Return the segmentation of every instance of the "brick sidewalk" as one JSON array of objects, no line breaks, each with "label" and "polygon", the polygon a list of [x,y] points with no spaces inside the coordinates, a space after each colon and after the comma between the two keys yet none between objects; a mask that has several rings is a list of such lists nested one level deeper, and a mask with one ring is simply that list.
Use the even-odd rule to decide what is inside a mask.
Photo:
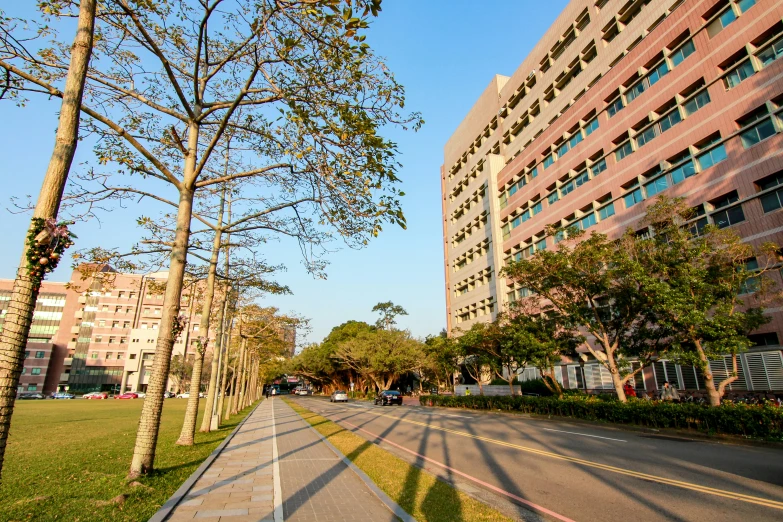
[{"label": "brick sidewalk", "polygon": [[[192,520],[200,522],[244,522],[365,521],[382,522],[399,520],[369,488],[319,437],[301,417],[279,398],[272,398],[261,403],[251,414],[223,450],[190,489],[166,520],[173,522]],[[275,478],[279,492],[277,517],[275,517]],[[276,450],[278,455],[277,471],[274,459]]]},{"label": "brick sidewalk", "polygon": [[273,399],[277,429],[277,441],[279,453],[284,517],[286,522],[325,521],[367,521],[378,522],[399,520],[346,464],[330,449],[321,440],[305,421],[280,399]]},{"label": "brick sidewalk", "polygon": [[264,401],[252,413],[232,439],[206,471],[194,484],[183,500],[166,520],[174,522],[196,519],[200,522],[219,522],[274,521],[273,432],[272,428],[273,416],[271,401]]}]

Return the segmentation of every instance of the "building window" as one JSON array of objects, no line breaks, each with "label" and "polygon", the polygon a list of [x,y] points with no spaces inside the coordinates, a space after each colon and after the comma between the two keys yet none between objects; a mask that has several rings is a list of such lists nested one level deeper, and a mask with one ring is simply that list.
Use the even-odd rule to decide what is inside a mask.
[{"label": "building window", "polygon": [[707,28],[707,31],[711,39],[719,33],[726,27],[735,21],[737,17],[730,4]]},{"label": "building window", "polygon": [[652,140],[658,135],[658,131],[655,125],[651,125],[653,126],[648,127],[638,134],[635,139],[636,139],[637,147],[640,148],[647,143]]},{"label": "building window", "polygon": [[708,91],[705,89],[685,103],[684,107],[686,115],[689,116],[694,113],[707,104],[711,101]]},{"label": "building window", "polygon": [[739,65],[724,77],[724,82],[727,90],[734,88],[746,79],[755,74],[755,70],[754,70],[750,59],[746,59]]},{"label": "building window", "polygon": [[552,154],[549,154],[549,155],[545,157],[543,163],[544,169],[548,168],[550,166],[554,163],[554,159]]},{"label": "building window", "polygon": [[107,352],[105,358],[106,359],[108,360],[113,358],[113,352]]},{"label": "building window", "polygon": [[[760,281],[758,277],[750,276],[745,281],[740,287],[738,295],[750,294],[756,292],[760,289]],[[758,261],[754,258],[746,261],[744,268],[745,271],[751,273],[757,272],[759,268]]]},{"label": "building window", "polygon": [[136,359],[136,355],[135,353],[131,353],[130,355],[129,353],[129,359],[132,359],[130,360]]},{"label": "building window", "polygon": [[535,250],[537,251],[541,251],[546,250],[546,238],[544,238],[535,243]]},{"label": "building window", "polygon": [[109,345],[110,344],[114,344],[116,342],[116,338],[114,336],[110,336],[108,340]]},{"label": "building window", "polygon": [[641,188],[637,188],[623,197],[625,208],[629,208],[642,201],[643,199]]},{"label": "building window", "polygon": [[100,320],[99,323],[99,327],[105,327],[105,320]]},{"label": "building window", "polygon": [[722,209],[712,214],[712,218],[715,225],[719,228],[724,228],[745,221],[745,217],[741,205],[729,206],[740,200],[736,191],[732,192],[712,202],[713,207],[717,210]]},{"label": "building window", "polygon": [[585,136],[589,136],[593,132],[599,128],[599,124],[597,116],[591,120],[585,125]]},{"label": "building window", "polygon": [[673,184],[677,184],[694,175],[695,173],[695,168],[692,160],[690,160],[670,172]]},{"label": "building window", "polygon": [[25,351],[24,357],[25,359],[29,358],[30,352],[31,351]]},{"label": "building window", "polygon": [[541,212],[543,208],[543,206],[542,201],[538,201],[532,208],[532,214],[535,215]]},{"label": "building window", "polygon": [[602,221],[614,215],[615,213],[614,203],[611,203],[603,207],[598,210],[599,217]]},{"label": "building window", "polygon": [[625,107],[622,98],[623,97],[618,97],[618,98],[612,101],[607,108],[607,113],[610,119],[612,117]]},{"label": "building window", "polygon": [[547,196],[547,200],[549,205],[551,206],[552,205],[559,200],[559,195],[557,190],[555,190]]},{"label": "building window", "polygon": [[607,166],[605,158],[603,158],[594,164],[590,167],[590,171],[593,177],[597,176],[597,175],[606,170]]},{"label": "building window", "polygon": [[622,144],[615,152],[616,157],[616,161],[620,161],[624,158],[629,155],[633,152],[633,148],[630,140]]},{"label": "building window", "polygon": [[32,368],[31,371],[31,375],[40,375],[41,373],[41,368]]},{"label": "building window", "polygon": [[136,292],[131,292],[130,291],[129,296],[130,299],[134,299],[136,296]]},{"label": "building window", "polygon": [[28,384],[27,389],[27,391],[36,391],[37,389],[37,384]]},{"label": "building window", "polygon": [[116,321],[112,323],[112,328],[119,328],[120,323],[117,321]]},{"label": "building window", "polygon": [[45,352],[43,351],[36,351],[35,356],[36,359],[41,359],[45,357]]},{"label": "building window", "polygon": [[674,67],[678,66],[683,61],[695,51],[695,46],[692,40],[690,40],[678,49],[672,54],[670,58]]},{"label": "building window", "polygon": [[774,332],[767,333],[757,334],[747,335],[753,346],[778,346],[779,342],[777,334]]},{"label": "building window", "polygon": [[95,340],[96,343],[101,343],[103,341],[102,336],[98,335],[96,335]]},{"label": "building window", "polygon": [[580,220],[578,225],[580,229],[585,230],[589,228],[597,223],[595,213],[591,213],[586,216]]},{"label": "building window", "polygon": [[28,368],[23,367],[22,370],[21,375],[26,375],[27,369]]},{"label": "building window", "polygon": [[90,352],[90,358],[93,359],[97,359],[98,357],[98,353],[96,352]]},{"label": "building window", "polygon": [[120,340],[120,344],[126,344],[127,342],[127,338],[125,337],[121,337]]},{"label": "building window", "polygon": [[783,207],[783,173],[779,173],[756,183],[761,190],[767,190],[775,187],[780,186],[781,188],[763,195],[760,198],[763,209],[765,213],[771,212],[780,208]]},{"label": "building window", "polygon": [[783,37],[780,37],[766,48],[756,55],[761,63],[762,67],[766,67],[773,62],[783,56]]},{"label": "building window", "polygon": [[669,186],[668,180],[666,176],[662,176],[644,185],[646,195],[647,199],[667,189]]},{"label": "building window", "polygon": [[122,352],[118,352],[116,358],[118,360],[122,360],[123,358],[123,354]]},{"label": "building window", "polygon": [[776,132],[774,125],[766,107],[761,108],[744,117],[736,122],[742,127],[753,126],[743,131],[740,135],[743,147],[749,148],[774,135]]},{"label": "building window", "polygon": [[701,170],[705,170],[726,159],[727,159],[724,143],[707,152],[699,155],[697,158]]}]

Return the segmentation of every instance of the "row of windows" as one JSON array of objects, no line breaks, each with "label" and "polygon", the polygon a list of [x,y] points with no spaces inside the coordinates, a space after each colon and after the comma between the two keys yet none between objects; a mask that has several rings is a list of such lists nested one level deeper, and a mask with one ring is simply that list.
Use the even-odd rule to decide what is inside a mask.
[{"label": "row of windows", "polygon": [[726,27],[732,23],[741,15],[756,3],[756,0],[722,0],[710,9],[703,17],[706,20],[715,19],[707,25],[707,32],[710,38],[712,38],[722,31]]},{"label": "row of windows", "polygon": [[470,277],[460,282],[455,285],[455,297],[458,297],[471,291],[478,287],[488,284],[492,279],[492,272],[491,268],[487,268]]},{"label": "row of windows", "polygon": [[[30,375],[36,376],[41,375],[42,371],[42,368],[38,367],[34,367],[36,368],[31,368]],[[23,366],[21,375],[26,375],[27,373],[27,368]]]},{"label": "row of windows", "polygon": [[[124,352],[116,352],[116,358],[114,352],[106,352],[102,359],[111,360],[113,359],[120,360],[124,359]],[[90,355],[90,359],[96,359],[100,358],[100,352],[92,351],[91,350]],[[130,359],[135,359],[136,354],[130,354]]]},{"label": "row of windows", "polygon": [[454,271],[457,272],[474,261],[486,255],[489,249],[489,239],[485,239],[463,254],[454,261]]},{"label": "row of windows", "polygon": [[760,43],[759,48],[749,55],[746,48],[742,49],[737,53],[727,62],[720,67],[725,71],[723,78],[723,82],[726,90],[730,90],[736,87],[744,81],[770,65],[783,56],[783,36],[778,35],[768,41]]}]

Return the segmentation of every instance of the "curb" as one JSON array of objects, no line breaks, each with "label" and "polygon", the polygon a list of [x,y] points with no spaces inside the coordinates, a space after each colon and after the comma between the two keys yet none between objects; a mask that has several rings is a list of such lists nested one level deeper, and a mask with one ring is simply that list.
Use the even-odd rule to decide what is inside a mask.
[{"label": "curb", "polygon": [[259,401],[255,406],[236,427],[202,463],[147,522],[164,522],[170,514],[187,494],[195,482],[200,478],[235,435],[244,424],[245,422],[260,405],[264,401]]},{"label": "curb", "polygon": [[[325,445],[341,459],[343,463],[350,468],[381,501],[394,515],[404,522],[416,522],[415,518],[409,514],[377,486],[367,474],[360,469],[341,452],[334,446],[319,432],[297,412],[292,409],[319,438]],[[289,408],[291,406],[286,404]]]}]

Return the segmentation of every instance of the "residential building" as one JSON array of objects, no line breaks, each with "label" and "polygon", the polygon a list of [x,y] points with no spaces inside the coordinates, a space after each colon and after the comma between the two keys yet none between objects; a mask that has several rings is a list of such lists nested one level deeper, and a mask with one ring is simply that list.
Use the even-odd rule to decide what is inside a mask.
[{"label": "residential building", "polygon": [[[548,227],[576,226],[616,237],[629,228],[646,234],[641,221],[650,202],[657,194],[684,197],[697,213],[691,225],[697,230],[708,223],[735,229],[748,243],[783,242],[783,5],[776,0],[572,0],[512,76],[495,76],[445,146],[441,172],[448,331],[466,330],[477,321],[491,321],[508,303],[526,295],[526,291],[497,274],[508,260],[525,258],[542,249],[551,248],[562,238],[548,235]],[[731,390],[783,389],[783,308],[769,308],[770,322],[751,336],[758,345],[742,356],[741,379],[731,386]],[[694,369],[660,360],[637,381],[637,386],[654,388],[667,379],[689,388],[698,388],[701,377]],[[560,376],[567,387],[609,388],[608,373],[594,361],[588,361],[584,372],[578,364],[564,365]],[[718,378],[727,372],[726,361],[710,363]],[[772,276],[781,284],[780,272]]]}]

